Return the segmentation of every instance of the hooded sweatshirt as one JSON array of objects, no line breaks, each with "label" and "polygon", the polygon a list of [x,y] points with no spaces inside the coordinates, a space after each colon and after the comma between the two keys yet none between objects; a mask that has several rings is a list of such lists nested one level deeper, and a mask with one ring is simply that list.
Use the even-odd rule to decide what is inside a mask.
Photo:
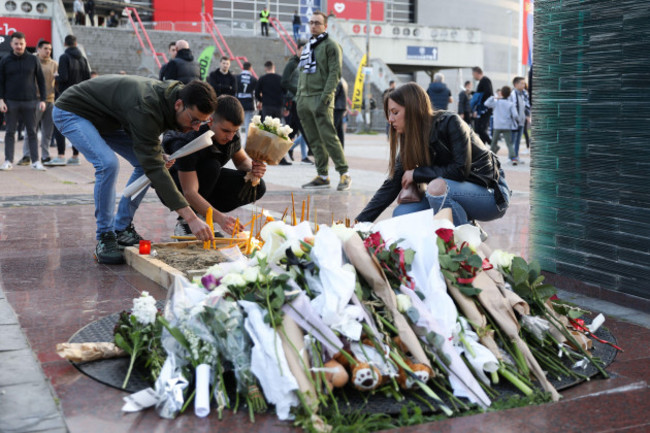
[{"label": "hooded sweatshirt", "polygon": [[177,53],[175,58],[168,63],[164,71],[163,80],[178,80],[185,84],[186,84],[196,79],[200,79],[200,68],[197,62],[194,61],[193,55],[190,49],[180,49]]},{"label": "hooded sweatshirt", "polygon": [[438,110],[447,110],[451,93],[448,87],[442,82],[432,82],[429,86],[427,92],[434,108]]},{"label": "hooded sweatshirt", "polygon": [[75,46],[73,47],[68,47],[59,59],[58,76],[57,80],[60,94],[61,93],[72,86],[90,78],[90,69],[87,61],[78,48]]}]

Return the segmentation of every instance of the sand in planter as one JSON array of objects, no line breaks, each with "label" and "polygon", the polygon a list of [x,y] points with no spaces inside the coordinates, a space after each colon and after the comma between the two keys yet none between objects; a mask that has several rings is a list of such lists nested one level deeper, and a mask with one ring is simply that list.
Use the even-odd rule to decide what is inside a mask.
[{"label": "sand in planter", "polygon": [[156,260],[157,259],[185,273],[190,270],[195,270],[206,269],[215,264],[227,261],[226,257],[216,249],[203,249],[203,243],[193,243],[191,244],[183,243],[183,246],[179,245],[155,244],[151,247],[157,252]]}]

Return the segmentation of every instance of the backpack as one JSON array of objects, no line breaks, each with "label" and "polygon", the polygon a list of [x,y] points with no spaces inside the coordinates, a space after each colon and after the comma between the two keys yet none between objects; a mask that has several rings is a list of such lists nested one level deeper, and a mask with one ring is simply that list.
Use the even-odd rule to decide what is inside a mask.
[{"label": "backpack", "polygon": [[470,108],[472,112],[476,112],[479,117],[483,114],[489,110],[482,102],[483,92],[475,92],[472,96],[470,103]]}]

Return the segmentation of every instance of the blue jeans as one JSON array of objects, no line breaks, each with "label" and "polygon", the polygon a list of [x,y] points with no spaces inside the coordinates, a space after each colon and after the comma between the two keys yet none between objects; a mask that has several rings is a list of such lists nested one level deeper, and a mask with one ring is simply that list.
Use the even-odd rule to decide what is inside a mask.
[{"label": "blue jeans", "polygon": [[452,212],[454,225],[459,226],[467,223],[472,220],[488,221],[500,218],[505,214],[509,204],[510,192],[504,176],[500,176],[499,187],[506,201],[501,206],[497,205],[493,190],[470,182],[461,182],[445,179],[447,186],[447,194],[440,196],[432,196],[427,192],[420,202],[401,204],[394,209],[393,216],[398,216],[431,208],[435,214],[444,208],[450,208]]},{"label": "blue jeans", "polygon": [[255,110],[247,110],[249,111],[244,111],[244,122],[242,126],[243,126],[244,130],[243,134],[240,134],[240,139],[243,138],[242,141],[242,147],[245,148],[246,144],[247,137],[249,125],[251,123],[252,119],[256,112]]},{"label": "blue jeans", "polygon": [[297,43],[299,39],[299,35],[301,26],[300,24],[293,24],[293,31],[294,41]]},{"label": "blue jeans", "polygon": [[307,144],[302,134],[300,134],[294,141],[294,143],[290,149],[290,151],[294,149],[297,145],[300,145],[301,153],[301,159],[304,159],[308,157],[308,153]]},{"label": "blue jeans", "polygon": [[85,157],[95,167],[95,185],[94,190],[95,212],[97,227],[96,236],[98,240],[102,233],[117,230],[123,230],[131,224],[134,215],[142,199],[146,193],[146,189],[132,200],[126,197],[122,197],[118,205],[117,214],[115,214],[116,182],[119,169],[119,163],[116,153],[128,161],[135,168],[126,185],[128,185],[145,173],[134,153],[132,139],[125,131],[119,130],[101,135],[90,121],[73,113],[60,109],[55,106],[52,115],[55,125],[59,130]]},{"label": "blue jeans", "polygon": [[521,138],[523,134],[524,126],[519,126],[517,130],[512,130],[512,142],[514,147],[515,157],[518,158],[519,156],[519,150]]}]

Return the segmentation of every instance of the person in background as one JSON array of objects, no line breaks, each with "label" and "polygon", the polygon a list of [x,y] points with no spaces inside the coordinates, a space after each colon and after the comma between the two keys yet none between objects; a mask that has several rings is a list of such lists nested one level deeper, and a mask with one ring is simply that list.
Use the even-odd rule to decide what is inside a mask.
[{"label": "person in background", "polygon": [[481,139],[486,145],[490,145],[491,139],[488,131],[490,124],[490,119],[492,115],[492,109],[485,107],[485,101],[494,94],[491,80],[486,76],[483,73],[482,69],[478,66],[472,68],[472,73],[474,80],[478,81],[475,95],[472,97],[477,99],[475,107],[473,109],[476,113],[475,128]]},{"label": "person in background", "polygon": [[261,116],[263,121],[267,116],[282,119],[283,98],[282,87],[282,77],[275,72],[275,65],[271,60],[264,63],[265,74],[258,79],[255,95],[258,102],[258,109],[261,104]]},{"label": "person in background", "polygon": [[415,83],[408,83],[392,91],[384,101],[384,112],[391,126],[390,141],[389,176],[356,219],[360,221],[373,221],[396,199],[403,188],[409,188],[414,183],[427,183],[426,192],[420,202],[400,204],[394,209],[393,216],[429,209],[436,213],[445,208],[451,208],[454,225],[462,225],[474,220],[489,221],[502,217],[508,208],[510,192],[497,158],[486,147],[479,138],[458,115],[447,111],[433,111],[425,90]]},{"label": "person in background", "polygon": [[347,105],[348,85],[346,80],[341,76],[335,92],[334,119],[334,123],[338,137],[344,149],[345,135],[343,128],[343,119],[347,112]]},{"label": "person in background", "polygon": [[[212,145],[195,153],[179,159],[170,169],[170,173],[177,186],[191,207],[197,214],[205,217],[208,208],[213,208],[213,219],[226,233],[231,234],[235,228],[236,218],[225,214],[231,211],[260,198],[264,195],[266,189],[263,179],[257,187],[255,197],[241,198],[240,194],[246,182],[243,177],[249,172],[260,178],[264,176],[266,168],[264,163],[252,160],[242,148],[238,131],[244,119],[244,109],[234,96],[224,95],[217,98],[217,107],[210,125],[202,126],[199,130],[186,133],[171,131],[164,134],[163,147],[167,154],[171,154],[210,129],[214,132],[212,139]],[[190,228],[183,218],[179,216],[174,232],[175,236],[191,235]],[[236,169],[224,168],[231,159]]]},{"label": "person in background", "polygon": [[169,61],[161,66],[159,73],[159,78],[162,82],[168,63],[171,61],[177,56],[176,42],[171,42],[168,46],[168,55]]},{"label": "person in background", "polygon": [[38,155],[37,122],[36,123],[37,110],[41,112],[45,111],[47,95],[45,81],[40,63],[37,57],[26,51],[26,38],[23,32],[14,32],[10,38],[11,52],[0,60],[0,111],[6,113],[5,154],[5,160],[0,169],[4,171],[13,169],[15,134],[19,119],[23,120],[27,133],[27,138],[32,168],[36,170],[45,170]]},{"label": "person in background", "polygon": [[449,103],[453,102],[450,90],[444,82],[444,75],[439,72],[434,75],[434,79],[427,89],[427,93],[434,109],[437,110],[447,110]]},{"label": "person in background", "polygon": [[500,94],[496,97],[492,96],[485,101],[485,106],[493,110],[493,122],[494,129],[492,139],[491,149],[493,153],[497,154],[499,150],[498,141],[502,135],[508,148],[508,157],[513,165],[517,165],[518,161],[512,140],[514,132],[516,132],[518,123],[518,114],[514,103],[509,99],[511,95],[511,87],[505,86],[500,89]]},{"label": "person in background", "polygon": [[470,100],[472,84],[469,80],[464,82],[464,89],[459,93],[458,100],[459,98],[458,107],[458,115],[470,125],[471,125],[472,121]]},{"label": "person in background", "polygon": [[270,13],[265,6],[260,14],[261,32],[262,36],[267,36],[265,37],[269,37],[268,28]]},{"label": "person in background", "polygon": [[107,27],[112,28],[118,27],[119,23],[119,19],[114,10],[110,10],[108,18],[107,16],[106,25]]},{"label": "person in background", "polygon": [[526,94],[525,87],[526,83],[524,77],[517,76],[513,80],[513,90],[510,96],[510,99],[515,107],[517,112],[517,127],[513,132],[512,139],[514,148],[515,156],[518,162],[522,162],[519,159],[519,153],[520,143],[528,118],[530,115],[530,107],[527,92]]},{"label": "person in background", "polygon": [[74,20],[75,25],[85,25],[85,12],[83,2],[80,0],[74,0],[73,5],[73,10],[75,21]]},{"label": "person in background", "polygon": [[[90,79],[91,75],[90,69],[87,61],[77,46],[77,38],[73,35],[66,35],[64,42],[66,48],[63,54],[59,58],[59,64],[57,82],[59,96],[66,90],[71,87],[86,80]],[[65,157],[66,144],[65,138],[55,125],[54,130],[54,135],[57,147],[58,156],[50,162],[54,165],[80,165],[79,152],[73,145],[72,150],[72,155],[66,162]]]},{"label": "person in background", "polygon": [[95,78],[99,76],[99,73],[96,71],[92,71],[90,74],[90,78]]},{"label": "person in background", "polygon": [[220,66],[216,70],[209,74],[207,81],[214,89],[217,95],[217,96],[226,95],[236,96],[237,92],[237,81],[234,75],[229,70],[231,63],[230,58],[226,56],[222,56],[220,60]]},{"label": "person in background", "polygon": [[[52,47],[51,42],[44,40],[39,40],[37,47],[37,57],[39,59],[45,82],[46,94],[46,107],[43,112],[37,111],[36,124],[40,124],[41,128],[41,162],[45,166],[55,165],[49,155],[49,145],[52,139],[53,131],[52,110],[55,97],[55,77],[58,72],[58,63],[51,59]],[[29,148],[26,141],[23,146],[23,155],[29,157]]]},{"label": "person in background", "polygon": [[85,5],[84,3],[85,12],[88,16],[90,22],[90,26],[94,26],[95,6],[94,0],[86,0]]},{"label": "person in background", "polygon": [[296,9],[294,12],[292,24],[293,28],[293,34],[294,40],[297,44],[298,43],[300,34],[300,31],[302,24],[301,18]]},{"label": "person in background", "polygon": [[[299,40],[297,43],[297,54],[293,55],[288,61],[283,71],[281,83],[285,99],[285,108],[288,112],[285,116],[285,121],[293,130],[289,137],[295,142],[288,152],[289,159],[294,160],[293,153],[294,149],[299,145],[301,150],[301,162],[307,164],[313,164],[308,155],[308,145],[297,110],[296,95],[299,77],[300,73],[298,67],[300,59],[299,54],[305,45],[305,41]],[[286,157],[279,163],[284,164],[282,161],[286,161]]]},{"label": "person in background", "polygon": [[244,110],[243,137],[243,146],[245,147],[248,129],[250,123],[256,111],[255,106],[255,98],[254,96],[257,84],[257,80],[251,73],[251,62],[244,62],[242,73],[237,78],[237,98],[240,102]]},{"label": "person in background", "polygon": [[163,75],[163,80],[177,80],[185,84],[200,79],[200,68],[198,64],[194,59],[193,54],[186,40],[178,40],[175,45],[176,49],[176,56],[168,63]]},{"label": "person in background", "polygon": [[306,137],[314,156],[317,172],[317,176],[307,184],[301,186],[305,189],[322,189],[331,187],[328,172],[329,158],[331,157],[340,176],[337,191],[346,191],[350,189],[351,183],[351,177],[348,172],[348,165],[340,142],[336,133],[333,118],[335,89],[341,77],[342,61],[342,53],[340,45],[329,37],[327,30],[327,17],[323,12],[315,11],[309,22],[310,30],[312,37],[301,53],[299,66],[299,78],[297,96],[297,108]]},{"label": "person in background", "polygon": [[124,262],[124,256],[120,248],[137,244],[142,238],[133,227],[133,219],[147,188],[135,197],[122,197],[115,213],[116,184],[119,167],[118,154],[135,168],[126,185],[132,183],[144,174],[151,180],[152,185],[169,209],[176,211],[189,225],[196,238],[204,241],[213,240],[213,234],[208,225],[196,216],[170,176],[166,159],[160,141],[161,134],[168,130],[190,131],[199,129],[201,125],[209,123],[218,101],[211,86],[197,79],[186,85],[178,81],[161,81],[138,76],[105,75],[94,79],[85,81],[66,90],[55,103],[53,118],[57,127],[84,155],[95,168],[95,186],[94,190],[97,244],[95,250],[95,257],[99,263],[120,264]]}]

